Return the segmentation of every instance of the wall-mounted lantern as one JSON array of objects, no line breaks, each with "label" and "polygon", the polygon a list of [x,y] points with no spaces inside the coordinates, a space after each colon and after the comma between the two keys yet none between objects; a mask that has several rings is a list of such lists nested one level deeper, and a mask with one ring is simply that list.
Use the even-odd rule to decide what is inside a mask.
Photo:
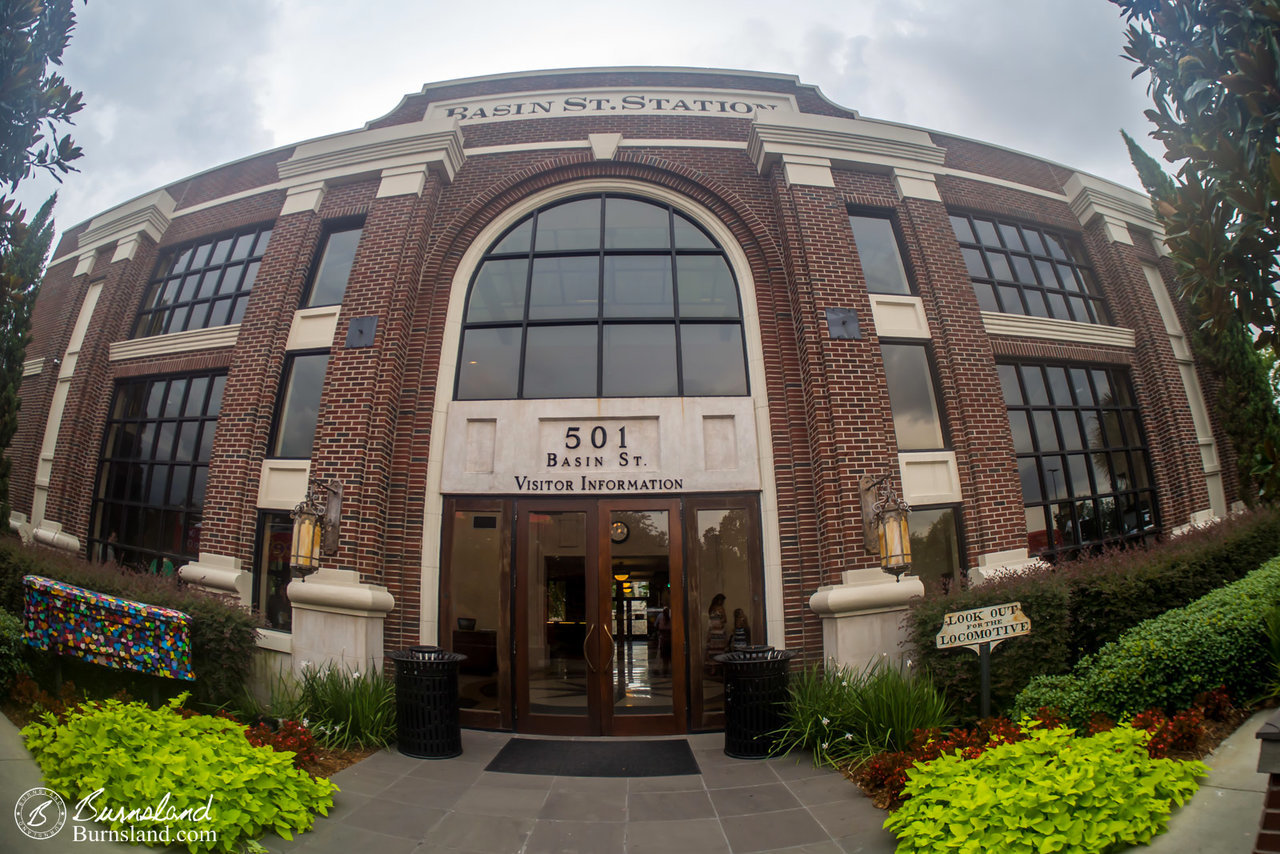
[{"label": "wall-mounted lantern", "polygon": [[309,479],[307,495],[292,511],[293,531],[291,555],[292,575],[303,579],[319,569],[321,556],[331,556],[337,553],[339,540],[339,522],[341,515],[342,485],[335,481],[321,484]]},{"label": "wall-mounted lantern", "polygon": [[867,475],[861,478],[860,487],[864,525],[864,544],[868,553],[879,554],[882,570],[898,578],[911,567],[910,540],[907,519],[910,508],[909,504],[894,492],[889,474],[877,478]]}]

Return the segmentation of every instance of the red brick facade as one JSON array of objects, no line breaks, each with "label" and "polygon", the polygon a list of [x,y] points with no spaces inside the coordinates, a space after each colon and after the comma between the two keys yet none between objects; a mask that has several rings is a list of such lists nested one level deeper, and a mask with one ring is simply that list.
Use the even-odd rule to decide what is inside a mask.
[{"label": "red brick facade", "polygon": [[[1063,189],[1072,172],[1031,157],[937,133],[929,137],[945,158],[930,167],[940,200],[901,192],[883,158],[853,154],[828,162],[832,186],[791,180],[783,158],[753,156],[751,119],[692,115],[618,115],[493,120],[461,127],[464,166],[455,172],[431,167],[418,194],[379,194],[381,165],[326,182],[320,208],[280,214],[294,186],[279,177],[294,148],[256,155],[165,188],[176,205],[158,243],[143,235],[131,259],[112,262],[114,243],[99,247],[90,272],[74,277],[86,229],[67,232],[36,307],[29,358],[45,357],[46,369],[23,383],[21,427],[12,447],[14,509],[30,513],[38,458],[60,358],[89,283],[102,281],[102,293],[80,355],[57,440],[46,515],[83,543],[88,536],[95,478],[113,384],[122,377],[225,368],[228,373],[205,498],[200,550],[253,564],[258,517],[258,481],[274,417],[289,333],[327,221],[361,215],[365,225],[333,338],[310,474],[344,484],[342,542],[334,562],[389,590],[397,602],[384,627],[388,650],[418,642],[422,607],[439,593],[422,587],[423,542],[439,543],[429,516],[429,467],[437,387],[451,389],[455,378],[438,374],[454,275],[476,236],[513,204],[542,191],[594,179],[632,182],[673,193],[718,218],[745,255],[754,287],[764,367],[749,379],[767,400],[781,590],[786,646],[822,655],[822,625],[807,603],[817,587],[841,583],[843,571],[879,565],[863,545],[859,477],[898,473],[897,446],[873,308],[848,221],[851,207],[890,212],[903,239],[904,260],[922,304],[959,483],[962,534],[969,568],[985,555],[1027,548],[1021,488],[995,360],[1017,358],[1125,366],[1141,406],[1158,494],[1162,532],[1170,533],[1210,506],[1194,425],[1169,340],[1140,264],[1159,263],[1139,223],[1130,229],[1136,245],[1115,242],[1098,216],[1082,225]],[[1079,235],[1117,325],[1134,331],[1135,348],[989,334],[947,214],[950,209],[998,215]],[[184,242],[260,222],[275,227],[233,348],[111,361],[110,344],[126,340],[160,253]],[[722,73],[616,71],[462,81],[426,89],[367,127],[388,130],[420,121],[431,102],[501,93],[632,86],[757,91],[792,97],[801,113],[856,124],[855,116],[790,78]],[[823,314],[828,307],[852,308],[862,320],[861,340],[832,340]],[[348,323],[355,318],[377,318],[372,347],[346,347]],[[624,142],[611,159],[593,159],[587,134],[621,134]],[[1215,428],[1228,504],[1239,498],[1228,448]]]}]

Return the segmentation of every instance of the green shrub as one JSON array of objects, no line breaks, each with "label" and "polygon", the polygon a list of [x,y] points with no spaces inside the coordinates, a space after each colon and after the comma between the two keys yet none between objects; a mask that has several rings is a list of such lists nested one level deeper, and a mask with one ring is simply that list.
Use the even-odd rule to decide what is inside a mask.
[{"label": "green shrub", "polygon": [[23,625],[21,620],[4,610],[0,609],[0,694],[6,692],[18,676],[31,673],[26,660],[27,649],[23,636]]},{"label": "green shrub", "polygon": [[303,667],[295,717],[303,718],[324,745],[338,749],[385,747],[394,740],[396,721],[394,684],[371,667],[361,673],[334,666],[323,668]]},{"label": "green shrub", "polygon": [[[191,685],[195,698],[212,705],[221,705],[239,696],[248,677],[256,645],[256,630],[261,622],[256,616],[235,604],[196,590],[178,579],[131,572],[112,565],[93,564],[64,552],[51,549],[25,547],[15,540],[0,540],[0,608],[21,614],[24,606],[23,575],[36,574],[106,594],[182,611],[190,615],[191,661],[197,680]],[[104,679],[134,690],[135,680],[127,673],[103,669]],[[170,688],[186,687],[187,683],[174,683]]]},{"label": "green shrub", "polygon": [[934,686],[927,674],[909,667],[899,668],[882,658],[859,673],[847,667],[831,667],[825,671],[814,665],[792,675],[783,728],[777,733],[775,752],[785,752],[796,749],[812,752],[815,763],[837,767],[864,759],[882,751],[904,749],[918,729],[940,728],[951,723],[946,698]]},{"label": "green shrub", "polygon": [[270,699],[264,704],[246,692],[237,705],[239,713],[247,720],[273,719],[280,722],[291,720],[303,722],[324,746],[335,749],[384,747],[394,741],[396,721],[394,684],[372,668],[361,673],[334,666],[318,669],[303,661],[299,682],[280,674],[271,686]]},{"label": "green shrub", "polygon": [[[238,851],[242,844],[272,830],[285,839],[312,826],[315,812],[325,815],[332,804],[333,784],[293,768],[293,754],[250,745],[242,725],[226,719],[202,715],[185,717],[178,712],[184,695],[155,711],[140,703],[122,703],[113,700],[81,706],[61,724],[51,715],[22,729],[27,746],[42,769],[47,785],[68,800],[69,809],[101,788],[101,793],[90,802],[95,817],[108,808],[115,814],[105,824],[115,831],[133,826],[139,831],[215,831],[216,841],[185,842],[190,851]],[[123,820],[118,812],[157,806],[166,797],[175,815],[189,809],[192,820],[151,820],[144,816]]]},{"label": "green shrub", "polygon": [[1118,844],[1144,844],[1165,829],[1174,804],[1183,805],[1197,789],[1196,778],[1208,772],[1203,763],[1150,758],[1145,747],[1150,734],[1126,726],[1078,739],[1066,728],[1031,730],[1031,738],[990,748],[974,759],[965,759],[958,751],[910,769],[904,795],[908,800],[883,823],[899,840],[897,852],[977,851],[1016,854],[1048,851],[1101,852],[1113,850]]},{"label": "green shrub", "polygon": [[961,711],[972,717],[977,716],[979,689],[979,658],[966,650],[936,650],[934,639],[945,613],[1019,600],[1032,625],[1032,634],[1003,643],[991,654],[993,709],[1008,710],[1016,696],[1035,676],[1065,674],[1081,657],[1114,640],[1137,623],[1189,603],[1215,589],[1242,578],[1280,550],[1280,511],[1265,510],[1221,521],[1152,547],[1110,550],[1073,561],[1027,568],[984,585],[914,601],[906,622],[913,657],[922,662]]},{"label": "green shrub", "polygon": [[1264,685],[1268,658],[1265,629],[1266,614],[1280,603],[1280,558],[1273,559],[1241,580],[1207,594],[1184,608],[1174,609],[1132,628],[1116,641],[1081,659],[1070,674],[1034,678],[1016,700],[1015,711],[1020,715],[1044,706],[1056,707],[1077,725],[1098,711],[1113,718],[1155,707],[1169,711],[1189,706],[1198,694],[1224,684],[1231,696],[1253,697]]},{"label": "green shrub", "polygon": [[991,698],[994,711],[1007,708],[1030,678],[1036,674],[1065,672],[1071,665],[1069,649],[1068,589],[1064,579],[1036,571],[1022,571],[996,580],[986,585],[914,602],[907,618],[912,654],[933,676],[939,686],[968,719],[977,719],[980,702],[980,660],[977,654],[965,648],[936,649],[935,637],[942,627],[944,614],[1008,602],[1021,602],[1023,612],[1031,623],[1031,634],[1005,641],[991,651]]}]

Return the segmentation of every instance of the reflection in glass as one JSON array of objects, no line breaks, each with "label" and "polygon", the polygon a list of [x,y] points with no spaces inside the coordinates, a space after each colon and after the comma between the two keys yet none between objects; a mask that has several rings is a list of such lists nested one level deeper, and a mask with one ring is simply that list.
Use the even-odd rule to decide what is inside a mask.
[{"label": "reflection in glass", "polygon": [[606,256],[604,260],[604,313],[606,317],[626,317],[669,318],[673,316],[672,269],[670,256]]},{"label": "reflection in glass", "polygon": [[576,512],[531,512],[528,517],[527,582],[524,593],[527,617],[527,636],[524,640],[524,657],[528,664],[529,709],[536,714],[584,716],[588,713],[587,652],[587,627],[592,618],[587,600],[586,555],[586,513]]},{"label": "reflection in glass", "polygon": [[306,305],[310,307],[341,304],[353,264],[356,251],[363,229],[358,227],[354,229],[332,232],[328,236]]},{"label": "reflection in glass", "polygon": [[449,648],[468,657],[459,664],[459,700],[461,708],[499,712],[499,649],[500,631],[503,624],[501,593],[504,586],[503,557],[504,544],[500,513],[496,510],[458,510],[453,513],[449,582],[449,606],[452,624],[441,628],[450,639]]},{"label": "reflection in glass", "polygon": [[669,214],[667,209],[639,200],[624,198],[607,198],[605,207],[604,242],[605,249],[665,249],[670,246],[669,233]]},{"label": "reflection in glass", "polygon": [[610,515],[611,530],[617,525],[625,526],[628,535],[620,542],[610,541],[610,569],[612,593],[610,598],[611,634],[614,640],[611,671],[613,715],[670,714],[674,712],[672,658],[673,625],[665,623],[666,646],[658,633],[664,608],[670,621],[671,594],[669,513],[661,510],[613,511]]},{"label": "reflection in glass", "polygon": [[581,326],[538,326],[528,328],[523,391],[524,398],[596,397],[597,369],[597,327],[593,325]]},{"label": "reflection in glass", "polygon": [[678,255],[676,265],[680,307],[680,313],[683,318],[703,317],[724,318],[737,318],[739,314],[737,289],[727,263],[723,257],[718,255]]},{"label": "reflection in glass", "polygon": [[860,263],[866,280],[868,291],[872,293],[909,295],[911,291],[902,261],[898,244],[891,222],[886,217],[850,216],[850,222]]},{"label": "reflection in glass", "polygon": [[884,344],[881,349],[899,450],[936,450],[944,447],[941,419],[927,351],[924,346],[907,344]]},{"label": "reflection in glass", "polygon": [[710,726],[709,716],[724,712],[723,667],[713,658],[727,649],[731,639],[734,613],[741,608],[751,631],[751,640],[755,643],[766,643],[761,604],[751,576],[749,552],[752,541],[751,518],[744,508],[728,509],[698,509],[695,515],[694,571],[690,580],[692,599],[698,606],[688,614],[690,674],[695,696],[701,696],[701,720],[695,719],[695,726]]},{"label": "reflection in glass", "polygon": [[292,458],[310,458],[318,417],[318,412],[329,357],[328,353],[297,356],[292,358],[290,368],[284,382],[284,390],[280,404],[272,456]]},{"label": "reflection in glass", "polygon": [[687,324],[681,326],[681,350],[685,396],[710,396],[747,395],[747,388],[741,326],[736,324]]},{"label": "reflection in glass", "polygon": [[530,320],[594,318],[598,315],[599,281],[599,259],[595,257],[565,257],[561,258],[538,258],[534,260],[529,299],[529,315]]},{"label": "reflection in glass", "polygon": [[517,394],[521,329],[517,328],[477,328],[467,330],[464,334],[459,369],[457,397],[462,400],[481,399],[513,399]]},{"label": "reflection in glass", "polygon": [[292,579],[290,564],[290,552],[292,541],[293,523],[288,513],[269,512],[262,514],[259,537],[260,549],[257,562],[254,567],[253,592],[253,607],[265,618],[268,627],[280,631],[290,631],[292,611],[286,590]]},{"label": "reflection in glass", "polygon": [[675,396],[678,392],[674,327],[666,324],[624,324],[604,326],[604,344],[603,397],[646,397]]},{"label": "reflection in glass", "polygon": [[519,320],[523,318],[528,266],[528,260],[522,259],[491,260],[484,263],[478,273],[468,303],[467,322],[486,322]]},{"label": "reflection in glass", "polygon": [[920,577],[927,590],[934,592],[943,592],[960,579],[961,559],[956,509],[952,507],[913,509],[908,516],[912,563],[910,574]]},{"label": "reflection in glass", "polygon": [[559,204],[539,212],[537,216],[535,246],[535,252],[598,249],[600,244],[601,214],[601,198],[586,198]]}]

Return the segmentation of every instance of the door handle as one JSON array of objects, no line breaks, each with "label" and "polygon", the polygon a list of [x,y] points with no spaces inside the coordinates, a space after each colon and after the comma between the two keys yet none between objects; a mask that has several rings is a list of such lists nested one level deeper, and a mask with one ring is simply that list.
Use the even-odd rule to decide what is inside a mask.
[{"label": "door handle", "polygon": [[589,655],[588,648],[589,640],[595,628],[595,624],[590,624],[587,632],[584,638],[583,649],[584,660],[586,663],[591,673],[598,672],[592,663]]},{"label": "door handle", "polygon": [[610,652],[608,668],[611,672],[616,658],[616,644],[614,639],[607,626],[602,626],[602,629],[608,638],[610,643]]}]

